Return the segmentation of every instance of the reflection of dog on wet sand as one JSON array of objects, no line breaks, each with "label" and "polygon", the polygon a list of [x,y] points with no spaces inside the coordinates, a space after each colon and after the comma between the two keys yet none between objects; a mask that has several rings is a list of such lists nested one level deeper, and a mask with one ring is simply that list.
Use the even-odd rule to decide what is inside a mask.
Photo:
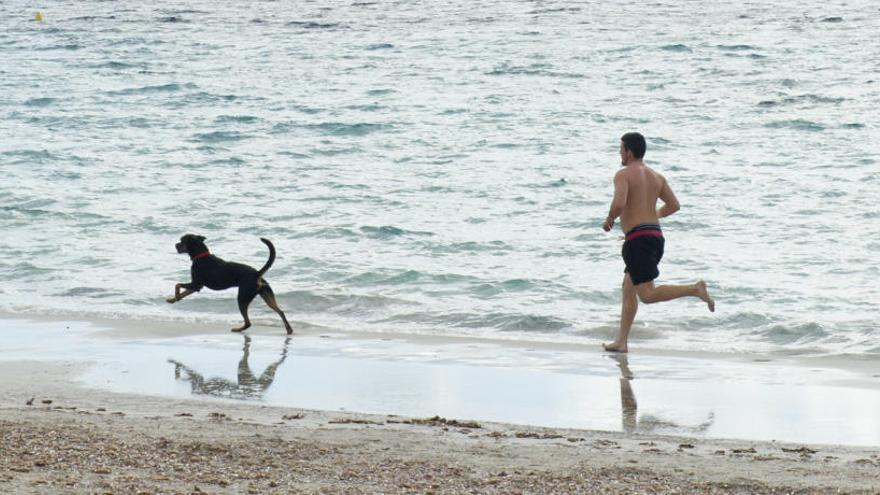
[{"label": "reflection of dog on wet sand", "polygon": [[288,335],[294,332],[276,301],[275,295],[268,283],[263,277],[274,261],[276,253],[273,244],[263,237],[261,241],[267,245],[270,251],[269,258],[265,265],[259,270],[240,263],[228,262],[211,254],[204,242],[206,237],[186,233],[175,246],[178,253],[187,253],[192,260],[191,271],[191,283],[176,283],[174,296],[166,299],[168,303],[174,303],[201,289],[205,286],[213,290],[221,290],[238,286],[238,305],[245,324],[231,330],[238,333],[252,326],[248,314],[248,306],[257,295],[261,296],[268,306],[281,316]]},{"label": "reflection of dog on wet sand", "polygon": [[201,374],[180,362],[172,359],[167,360],[175,366],[175,379],[189,380],[194,394],[237,399],[259,399],[273,383],[277,369],[286,360],[290,336],[285,341],[280,359],[268,366],[259,377],[255,376],[249,365],[249,350],[251,338],[245,334],[244,339],[243,355],[238,365],[237,382],[222,378],[211,378],[207,379]]}]

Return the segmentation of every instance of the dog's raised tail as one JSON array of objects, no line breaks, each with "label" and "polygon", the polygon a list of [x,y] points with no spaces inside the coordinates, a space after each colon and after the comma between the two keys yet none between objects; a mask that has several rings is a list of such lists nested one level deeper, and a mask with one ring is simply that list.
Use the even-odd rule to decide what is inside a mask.
[{"label": "dog's raised tail", "polygon": [[274,261],[276,256],[276,252],[274,246],[268,239],[264,238],[259,239],[268,246],[270,253],[269,258],[265,264],[258,272],[258,276],[262,277],[268,270],[272,265]]}]

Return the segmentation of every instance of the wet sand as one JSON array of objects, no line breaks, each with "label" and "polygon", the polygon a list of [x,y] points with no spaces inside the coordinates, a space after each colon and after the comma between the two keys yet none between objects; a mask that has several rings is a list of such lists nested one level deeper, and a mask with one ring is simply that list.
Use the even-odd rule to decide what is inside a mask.
[{"label": "wet sand", "polygon": [[[169,352],[196,373],[192,359],[177,337],[152,343],[166,352],[146,352],[157,365],[157,382],[173,384],[169,389],[155,388],[155,382],[134,380],[133,391],[87,379],[107,356],[119,354],[135,367],[123,342],[144,353],[145,336],[117,329],[117,335],[88,334],[65,329],[75,339],[88,339],[93,361],[79,358],[74,343],[63,340],[57,352],[33,332],[50,331],[58,322],[4,321],[0,333],[8,336],[14,327],[27,329],[32,340],[6,339],[0,365],[0,492],[31,493],[123,492],[128,493],[414,493],[591,493],[876,493],[880,488],[880,449],[853,440],[853,446],[786,441],[721,439],[707,434],[725,413],[716,409],[712,425],[701,429],[702,410],[690,422],[671,411],[639,382],[688,383],[677,376],[651,377],[634,354],[627,363],[601,356],[578,375],[567,369],[578,358],[530,344],[531,351],[509,350],[521,367],[538,375],[532,383],[504,382],[505,377],[520,378],[503,361],[478,365],[485,343],[444,342],[456,350],[425,357],[425,342],[407,346],[394,340],[382,341],[396,352],[351,337],[302,335],[300,348],[294,338],[267,389],[257,383],[279,359],[284,339],[267,339],[273,329],[258,329],[251,338],[245,384],[238,399],[196,393],[189,371],[167,360]],[[354,394],[336,381],[321,381],[316,375],[345,361],[363,364],[369,376],[403,365],[402,373],[424,367],[449,390],[450,381],[467,379],[442,370],[488,368],[497,387],[517,390],[520,396],[541,395],[532,387],[547,386],[552,378],[574,384],[610,382],[587,415],[607,415],[596,420],[609,428],[587,429],[492,421],[493,409],[475,406],[485,417],[446,415],[450,405],[439,399],[415,410],[426,414],[396,415],[394,410],[423,396],[402,394],[381,414],[281,405],[325,387],[338,405]],[[188,336],[203,349],[215,349],[218,360],[201,362],[203,382],[232,383],[242,374],[243,340],[197,333]],[[871,376],[826,368],[821,389],[872,394]],[[788,367],[784,390],[810,386],[802,381],[816,374],[814,366]],[[875,434],[878,424],[873,415],[868,424],[854,425],[844,439]],[[748,390],[776,386],[756,374],[736,384]],[[311,389],[281,374],[287,367],[321,384]],[[292,364],[307,356],[324,365],[318,370]],[[750,411],[768,411],[768,398],[758,394]],[[94,377],[131,375],[112,366]],[[762,424],[760,414],[739,418],[740,423]],[[729,363],[707,376],[716,378],[737,365]],[[557,416],[536,414],[539,422],[561,422]],[[687,368],[665,365],[665,373],[687,373]],[[816,412],[803,403],[789,403],[789,408]],[[453,388],[445,400],[468,398]],[[556,400],[545,407],[565,409],[566,400]],[[834,415],[815,416],[817,429]],[[522,355],[538,354],[531,363],[522,361]],[[554,357],[562,362],[556,370],[549,367]],[[347,348],[360,358],[339,355]],[[274,389],[297,391],[269,396]],[[410,386],[423,387],[425,382],[418,378]],[[563,386],[554,393],[572,393]],[[648,363],[665,363],[655,356]]]}]

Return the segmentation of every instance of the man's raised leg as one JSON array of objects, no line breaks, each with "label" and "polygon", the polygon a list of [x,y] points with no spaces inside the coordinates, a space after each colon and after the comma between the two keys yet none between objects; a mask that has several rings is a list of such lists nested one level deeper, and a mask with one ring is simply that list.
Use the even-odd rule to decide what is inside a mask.
[{"label": "man's raised leg", "polygon": [[682,285],[667,285],[655,286],[652,280],[634,287],[640,300],[647,304],[666,301],[683,297],[696,297],[706,302],[710,311],[714,313],[715,307],[714,300],[709,296],[705,281],[700,281],[694,284]]},{"label": "man's raised leg", "polygon": [[629,333],[638,309],[638,302],[637,293],[635,288],[628,273],[624,275],[623,288],[623,295],[621,311],[621,316],[619,332],[617,338],[611,344],[603,344],[603,348],[607,351],[618,352],[624,353],[628,352],[627,346]]}]

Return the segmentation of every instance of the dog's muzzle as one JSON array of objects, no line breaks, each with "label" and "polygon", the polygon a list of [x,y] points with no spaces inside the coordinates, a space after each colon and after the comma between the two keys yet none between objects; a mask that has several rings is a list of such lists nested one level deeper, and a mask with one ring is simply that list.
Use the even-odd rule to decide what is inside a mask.
[{"label": "dog's muzzle", "polygon": [[182,242],[180,242],[175,245],[175,246],[178,253],[184,253],[187,251],[186,248],[185,244]]}]

